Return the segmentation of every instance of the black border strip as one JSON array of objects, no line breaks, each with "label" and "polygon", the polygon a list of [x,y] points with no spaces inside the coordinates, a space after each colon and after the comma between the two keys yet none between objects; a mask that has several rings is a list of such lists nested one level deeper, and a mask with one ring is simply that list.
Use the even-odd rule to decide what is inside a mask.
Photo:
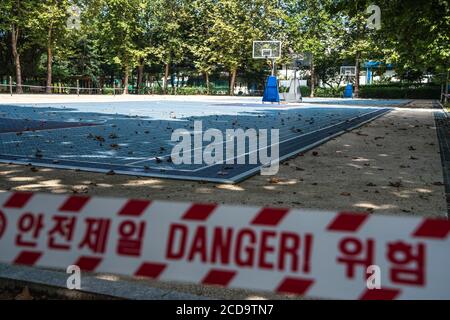
[{"label": "black border strip", "polygon": [[442,165],[444,182],[445,186],[445,193],[447,205],[447,217],[450,218],[450,120],[449,116],[440,103],[434,100],[433,105],[433,109],[442,109],[439,111],[434,112],[435,123],[436,127],[436,132],[439,144],[441,161]]},{"label": "black border strip", "polygon": [[[106,173],[112,170],[118,174],[170,179],[196,181],[233,184],[240,182],[260,172],[261,164],[230,165],[218,164],[193,172],[188,172],[179,170],[150,168],[138,168],[125,165],[119,165],[99,163],[80,162],[71,160],[60,160],[56,163],[51,159],[42,159],[11,155],[0,155],[0,163],[31,165],[49,168],[79,170],[90,172]],[[280,154],[279,159],[280,162],[322,144],[335,137],[368,123],[392,110],[391,108],[383,108],[349,119],[333,126],[328,127],[285,141],[281,141],[279,147]]]}]

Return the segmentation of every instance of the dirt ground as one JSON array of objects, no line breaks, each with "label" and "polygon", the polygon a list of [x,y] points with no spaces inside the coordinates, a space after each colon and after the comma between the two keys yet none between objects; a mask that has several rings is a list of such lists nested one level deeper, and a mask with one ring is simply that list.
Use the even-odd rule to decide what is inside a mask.
[{"label": "dirt ground", "polygon": [[113,196],[181,201],[208,202],[283,207],[367,211],[375,213],[402,214],[434,216],[446,216],[446,207],[441,163],[432,110],[397,109],[359,129],[336,138],[315,149],[315,157],[311,151],[287,161],[281,165],[279,173],[275,177],[255,176],[237,185],[231,185],[185,181],[177,181],[120,175],[110,176],[102,174],[4,164],[0,164],[0,191],[25,191],[59,193],[75,193],[105,196]]},{"label": "dirt ground", "polygon": [[[118,175],[112,176],[101,174],[4,164],[0,164],[0,191],[27,191],[53,193],[70,193],[180,201],[208,202],[283,207],[362,211],[379,214],[434,216],[447,217],[441,161],[432,110],[419,108],[432,106],[430,101],[413,102],[412,108],[397,109],[358,129],[334,139],[313,150],[287,161],[281,165],[279,173],[275,177],[255,176],[237,185],[230,185],[146,178]],[[236,299],[255,298],[277,298],[282,297],[269,294],[257,294],[244,290],[233,290],[199,286],[152,282],[146,282],[152,286],[212,297]]]}]

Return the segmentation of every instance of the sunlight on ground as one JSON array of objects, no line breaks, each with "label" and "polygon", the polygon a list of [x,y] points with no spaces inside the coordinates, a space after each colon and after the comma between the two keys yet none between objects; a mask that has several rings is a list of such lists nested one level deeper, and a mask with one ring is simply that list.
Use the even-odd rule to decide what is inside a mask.
[{"label": "sunlight on ground", "polygon": [[142,180],[138,179],[139,180],[130,180],[126,183],[122,185],[127,186],[147,186],[151,185],[162,184],[163,182],[163,181],[155,179]]},{"label": "sunlight on ground", "polygon": [[237,185],[233,185],[229,184],[231,185],[219,185],[216,187],[217,189],[233,191],[244,191],[245,189]]},{"label": "sunlight on ground", "polygon": [[417,188],[413,190],[420,193],[430,193],[430,195],[433,191],[429,189],[420,188]]},{"label": "sunlight on ground", "polygon": [[400,198],[409,198],[418,196],[417,193],[422,194],[427,194],[425,195],[432,194],[433,191],[428,189],[420,188],[416,188],[411,190],[393,191],[392,194],[393,194]]},{"label": "sunlight on ground", "polygon": [[354,206],[366,209],[368,208],[376,210],[381,210],[394,209],[398,207],[394,205],[384,204],[386,205],[376,205],[372,203],[366,202],[358,202],[360,203],[355,203]]},{"label": "sunlight on ground", "polygon": [[360,157],[352,159],[352,161],[359,162],[367,162],[372,161],[372,159],[362,158],[364,157]]},{"label": "sunlight on ground", "polygon": [[37,179],[34,177],[11,177],[13,178],[9,178],[8,180],[14,182],[29,182],[34,181]]},{"label": "sunlight on ground", "polygon": [[102,280],[111,281],[118,281],[121,279],[117,276],[111,275],[99,275],[95,277]]},{"label": "sunlight on ground", "polygon": [[97,186],[99,187],[106,188],[110,188],[114,187],[114,185],[103,183],[98,183]]},{"label": "sunlight on ground", "polygon": [[245,299],[248,300],[268,300],[268,299],[263,297],[257,296],[249,296]]},{"label": "sunlight on ground", "polygon": [[9,171],[4,171],[0,172],[0,175],[4,175],[5,176],[14,174],[19,173],[21,172],[18,170],[11,170]]},{"label": "sunlight on ground", "polygon": [[50,180],[42,181],[38,184],[30,184],[24,185],[17,187],[17,190],[32,190],[36,188],[43,188],[41,187],[56,189],[61,188],[65,188],[68,186],[61,184],[61,179],[57,179],[53,180]]}]

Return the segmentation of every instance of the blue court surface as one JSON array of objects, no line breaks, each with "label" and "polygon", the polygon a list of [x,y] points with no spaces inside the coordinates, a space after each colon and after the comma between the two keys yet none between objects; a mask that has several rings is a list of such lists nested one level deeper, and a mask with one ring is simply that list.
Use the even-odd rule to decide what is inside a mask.
[{"label": "blue court surface", "polygon": [[[175,165],[170,158],[171,150],[177,142],[171,140],[172,131],[183,128],[192,133],[194,121],[202,120],[204,130],[215,128],[225,133],[225,129],[279,129],[279,139],[280,161],[321,144],[334,137],[383,115],[393,107],[408,102],[403,100],[378,100],[306,99],[305,103],[297,105],[264,105],[255,99],[224,101],[156,101],[19,105],[0,105],[0,162],[22,164],[65,169],[78,169],[86,171],[188,180],[194,180],[227,183],[236,183],[258,173],[261,168],[261,164],[191,164]],[[235,155],[249,157],[247,148],[243,155]],[[204,142],[203,149],[210,143]]]}]

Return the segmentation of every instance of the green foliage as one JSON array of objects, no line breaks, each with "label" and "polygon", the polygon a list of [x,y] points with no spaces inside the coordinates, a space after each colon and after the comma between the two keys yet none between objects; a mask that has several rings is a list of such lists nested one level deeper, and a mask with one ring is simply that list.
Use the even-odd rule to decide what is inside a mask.
[{"label": "green foliage", "polygon": [[139,0],[101,0],[99,14],[95,20],[98,40],[100,46],[106,49],[103,53],[111,62],[119,65],[127,72],[138,63],[139,58],[145,56],[145,50],[139,47],[137,41],[144,33],[142,18],[147,7],[147,1]]},{"label": "green foliage", "polygon": [[382,0],[380,4],[386,17],[382,21],[382,30],[379,32],[387,39],[387,47],[391,50],[387,51],[389,59],[396,64],[400,74],[408,72],[412,73],[423,72],[429,70],[434,70],[438,72],[445,72],[450,69],[450,3],[445,0],[431,0],[424,2],[417,1],[409,3],[405,6],[405,2],[400,0]]},{"label": "green foliage", "polygon": [[207,92],[206,87],[180,87],[182,88],[177,88],[176,93],[179,95],[197,95],[206,94]]},{"label": "green foliage", "polygon": [[309,87],[305,86],[301,86],[300,89],[302,97],[306,97],[310,96],[311,92]]},{"label": "green foliage", "polygon": [[218,0],[212,9],[211,13],[208,17],[212,22],[208,43],[213,48],[216,61],[224,65],[230,70],[236,70],[244,64],[249,62],[258,63],[251,59],[252,46],[253,40],[270,40],[277,39],[280,34],[280,25],[277,23],[283,14],[274,1],[260,0],[249,1],[245,0]]},{"label": "green foliage", "polygon": [[[73,84],[78,79],[86,79],[93,86],[110,85],[129,76],[135,92],[138,65],[143,82],[152,83],[160,81],[167,65],[169,78],[204,78],[207,82],[211,78],[224,80],[230,74],[238,75],[240,81],[261,85],[271,68],[266,61],[252,60],[252,40],[282,40],[284,55],[277,64],[290,63],[289,52],[310,52],[313,57],[312,68],[304,68],[302,77],[315,84],[321,83],[327,88],[317,88],[317,96],[341,96],[339,69],[340,65],[355,65],[356,61],[375,60],[393,64],[398,78],[409,85],[431,74],[438,84],[444,82],[450,66],[450,3],[444,0],[417,1],[381,0],[375,2],[381,9],[382,30],[369,30],[366,25],[366,8],[373,1],[365,0],[168,0],[1,0],[0,5],[0,78],[16,73],[12,51],[11,36],[14,30],[18,34],[17,49],[25,83],[42,84],[48,72],[54,77],[54,81]],[[435,90],[428,87],[410,88],[402,84],[395,87],[361,87],[361,96],[417,97],[435,97]],[[82,9],[80,30],[67,30],[68,9],[74,3]],[[205,89],[180,87],[175,90],[177,94],[208,93]],[[147,88],[142,85],[139,93],[160,93],[163,89],[159,87]],[[223,94],[227,89],[210,86],[209,94]],[[46,58],[50,51],[50,69]],[[303,97],[311,93],[304,88]]]},{"label": "green foliage", "polygon": [[319,97],[342,97],[345,89],[345,87],[332,88],[328,87],[321,87],[316,89],[316,96]]},{"label": "green foliage", "polygon": [[360,97],[365,98],[388,99],[439,99],[441,90],[440,86],[420,85],[369,85],[367,86],[361,86]]}]

